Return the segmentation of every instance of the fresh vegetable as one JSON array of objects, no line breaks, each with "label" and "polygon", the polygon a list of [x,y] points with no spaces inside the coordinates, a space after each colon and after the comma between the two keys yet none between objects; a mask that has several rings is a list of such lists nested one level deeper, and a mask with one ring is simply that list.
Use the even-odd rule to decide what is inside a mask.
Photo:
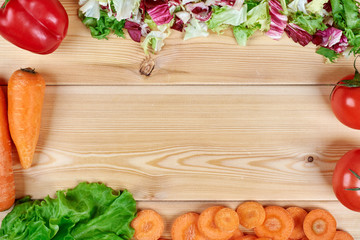
[{"label": "fresh vegetable", "polygon": [[[134,41],[141,42],[146,54],[148,54],[148,46],[152,47],[153,53],[161,50],[165,40],[170,34],[171,29],[183,32],[185,40],[197,37],[208,37],[209,29],[217,33],[222,33],[226,30],[232,30],[237,43],[242,46],[246,46],[249,38],[257,31],[263,32],[271,38],[278,40],[283,37],[284,33],[295,42],[303,46],[314,43],[318,48],[316,52],[322,55],[330,62],[335,62],[337,58],[350,52],[354,54],[360,53],[360,6],[353,0],[249,0],[196,0],[165,0],[160,1],[148,0],[131,0],[123,8],[115,7],[124,4],[123,0],[80,0],[79,14],[85,25],[90,28],[91,34],[97,38],[104,38],[112,32],[113,26],[118,26],[118,31],[123,30],[125,20],[125,28]],[[104,21],[100,15],[112,20]],[[111,29],[108,31],[100,31],[96,29]],[[128,22],[130,27],[126,27]]]},{"label": "fresh vegetable", "polygon": [[341,158],[337,163],[333,173],[332,182],[334,192],[338,200],[346,207],[354,211],[360,212],[360,149],[354,149],[349,151],[344,155]]},{"label": "fresh vegetable", "polygon": [[43,200],[32,200],[28,197],[22,199],[17,202],[14,208],[3,220],[0,230],[0,240],[16,239],[19,240],[40,239],[44,240],[51,239],[61,239],[94,240],[101,239],[124,240],[133,238],[134,230],[129,225],[134,218],[136,213],[136,202],[129,191],[116,191],[102,184],[96,183],[87,183],[83,182],[73,189],[63,190],[56,192],[56,198],[47,197]]},{"label": "fresh vegetable", "polygon": [[[198,222],[198,228],[201,233],[206,237],[211,240],[226,240],[230,238],[233,234],[236,229],[236,227],[235,229],[231,223],[230,227],[230,230],[226,230],[219,228],[222,226],[226,226],[226,223],[221,222],[225,220],[221,217],[221,214],[217,215],[218,212],[224,209],[224,207],[222,206],[212,206],[202,211],[199,217]],[[235,216],[238,220],[238,217],[235,211],[235,215],[231,215],[234,217]],[[216,218],[218,218],[217,225],[216,222]],[[219,227],[219,223],[220,221],[221,225]]]},{"label": "fresh vegetable", "polygon": [[164,229],[164,221],[160,214],[153,210],[149,209],[145,209],[138,212],[136,217],[135,218],[131,223],[131,225],[135,230],[134,238],[138,240],[157,240],[160,238],[163,233]]},{"label": "fresh vegetable", "polygon": [[254,235],[248,234],[250,235],[246,235],[244,236],[239,238],[238,240],[256,240],[257,239],[256,235]]},{"label": "fresh vegetable", "polygon": [[0,91],[0,212],[8,209],[14,204],[15,198],[15,188],[13,170],[12,163],[11,146],[11,142],[10,135],[8,127],[7,106],[7,101],[1,88]]},{"label": "fresh vegetable", "polygon": [[251,229],[258,226],[262,225],[265,220],[265,212],[264,208],[260,203],[256,202],[249,201],[241,204],[237,207],[237,213],[239,217],[240,223],[243,226],[248,229]]},{"label": "fresh vegetable", "polygon": [[190,240],[206,240],[205,236],[202,235],[198,229],[197,225],[198,221],[199,215],[198,213],[191,212],[180,215],[176,218],[172,224],[171,230],[171,234],[172,240],[185,240],[183,239]]},{"label": "fresh vegetable", "polygon": [[304,220],[303,226],[306,237],[312,240],[333,240],[334,237],[336,232],[336,221],[334,217],[327,211],[322,209],[314,209],[307,214]]},{"label": "fresh vegetable", "polygon": [[274,240],[287,240],[290,236],[294,228],[294,221],[290,213],[283,208],[279,206],[269,206],[265,208],[265,220],[263,224],[254,228],[255,234],[259,237],[268,237]]},{"label": "fresh vegetable", "polygon": [[360,129],[360,75],[355,65],[356,63],[356,58],[354,62],[355,74],[351,75],[345,77],[336,84],[330,96],[331,100],[331,104],[332,110],[335,115],[340,122],[349,127],[356,129]]},{"label": "fresh vegetable", "polygon": [[240,226],[237,226],[237,228],[234,232],[232,236],[229,240],[236,240],[245,235],[243,233],[238,227]]},{"label": "fresh vegetable", "polygon": [[354,239],[349,233],[342,231],[336,231],[335,235],[333,240],[354,240]]},{"label": "fresh vegetable", "polygon": [[39,54],[48,54],[54,52],[59,46],[67,34],[68,26],[68,16],[64,8],[58,0],[33,0],[29,1],[23,0],[6,0],[0,9],[0,35],[8,41],[21,48]]},{"label": "fresh vegetable", "polygon": [[288,207],[290,208],[286,208],[286,209],[290,214],[294,220],[294,228],[290,236],[290,239],[301,239],[305,237],[305,234],[303,228],[303,223],[305,218],[307,214],[307,211],[302,208],[298,207]]},{"label": "fresh vegetable", "polygon": [[11,76],[8,82],[8,113],[10,133],[16,147],[22,167],[26,169],[30,167],[32,163],[40,131],[41,118],[45,89],[45,82],[42,76],[34,70],[29,68],[16,70]]}]

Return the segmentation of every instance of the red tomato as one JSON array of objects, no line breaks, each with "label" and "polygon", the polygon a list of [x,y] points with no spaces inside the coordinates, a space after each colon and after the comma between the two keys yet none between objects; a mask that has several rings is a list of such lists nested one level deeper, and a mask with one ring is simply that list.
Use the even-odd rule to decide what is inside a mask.
[{"label": "red tomato", "polygon": [[[360,87],[351,87],[340,85],[336,85],[331,95],[331,104],[332,110],[335,115],[340,122],[349,127],[356,129],[360,129]],[[354,78],[354,75],[349,75],[341,80],[339,83],[344,80],[349,80]]]},{"label": "red tomato", "polygon": [[360,212],[360,152],[360,148],[358,149],[354,149],[346,153],[337,163],[334,171],[332,180],[333,188],[335,194],[339,201],[346,207],[354,211]]}]

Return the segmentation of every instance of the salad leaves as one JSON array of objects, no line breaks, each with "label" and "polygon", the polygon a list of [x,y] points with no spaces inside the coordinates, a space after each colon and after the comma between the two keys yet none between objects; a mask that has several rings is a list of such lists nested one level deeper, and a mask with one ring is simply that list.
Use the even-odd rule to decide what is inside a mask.
[{"label": "salad leaves", "polygon": [[102,239],[121,240],[132,239],[135,230],[129,226],[136,213],[136,203],[131,194],[127,191],[115,191],[103,184],[95,183],[87,183],[83,182],[74,188],[66,191],[56,191],[56,198],[51,198],[48,196],[43,200],[31,200],[29,196],[18,201],[12,211],[3,219],[0,231],[0,240],[16,239],[19,240],[40,239],[45,240],[49,239],[68,240],[89,240]]},{"label": "salad leaves", "polygon": [[155,53],[161,50],[172,30],[183,32],[183,36],[185,40],[197,37],[207,37],[210,30],[217,33],[222,33],[227,30],[232,30],[236,42],[241,46],[246,46],[249,38],[257,31],[264,33],[272,39],[278,40],[287,35],[296,43],[305,46],[311,44],[317,46],[317,53],[322,55],[329,61],[334,62],[338,58],[343,55],[360,53],[360,6],[356,0],[79,0],[79,16],[94,38],[101,39],[107,39],[110,34],[114,34],[120,37],[124,37],[124,28],[135,42],[140,42],[146,54]]}]

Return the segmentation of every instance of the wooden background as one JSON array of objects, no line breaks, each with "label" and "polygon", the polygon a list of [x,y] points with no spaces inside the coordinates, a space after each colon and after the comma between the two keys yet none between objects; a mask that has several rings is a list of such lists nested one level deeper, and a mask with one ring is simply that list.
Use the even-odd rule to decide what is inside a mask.
[{"label": "wooden background", "polygon": [[[133,193],[140,209],[153,208],[163,215],[167,223],[165,236],[169,236],[170,225],[176,216],[188,211],[200,211],[213,204],[220,204],[234,208],[240,203],[247,200],[256,200],[266,205],[299,206],[309,210],[319,207],[330,211],[338,221],[338,228],[350,232],[356,239],[360,239],[360,218],[358,213],[348,210],[339,203],[332,191],[331,182],[332,172],[338,159],[349,150],[360,146],[360,132],[343,126],[333,115],[329,103],[329,95],[334,84],[342,77],[353,72],[353,57],[340,59],[336,64],[324,64],[323,58],[315,53],[315,46],[300,47],[285,36],[280,42],[259,34],[250,39],[247,47],[238,47],[231,33],[183,41],[181,33],[173,32],[162,51],[152,57],[156,65],[150,76],[140,75],[139,70],[145,57],[140,45],[127,39],[112,37],[108,40],[98,40],[91,38],[90,34],[77,17],[77,2],[73,0],[61,0],[71,19],[68,34],[58,50],[51,55],[37,55],[18,48],[0,38],[0,83],[4,89],[12,72],[21,67],[33,67],[46,78],[47,85],[41,132],[33,167],[27,170],[22,170],[14,150],[14,163],[17,197],[28,195],[38,198],[54,194],[56,190],[70,188],[82,181],[100,181],[116,189],[127,189]],[[0,220],[6,215],[0,212]]]}]

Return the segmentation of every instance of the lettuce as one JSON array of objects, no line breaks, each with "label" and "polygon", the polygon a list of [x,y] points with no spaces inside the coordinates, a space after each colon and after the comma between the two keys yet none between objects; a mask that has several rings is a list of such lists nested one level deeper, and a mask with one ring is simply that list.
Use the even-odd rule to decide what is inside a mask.
[{"label": "lettuce", "polygon": [[130,193],[126,190],[118,192],[102,184],[96,183],[80,183],[76,188],[65,191],[56,191],[56,198],[50,198],[48,195],[43,201],[37,200],[33,201],[28,197],[18,201],[12,211],[3,220],[0,231],[0,240],[16,239],[21,240],[37,239],[46,240],[50,239],[63,240],[90,240],[101,239],[122,240],[131,239],[135,231],[130,227],[130,223],[134,219],[136,212],[136,202]]},{"label": "lettuce", "polygon": [[92,37],[99,39],[107,39],[107,36],[113,33],[119,37],[125,38],[123,37],[125,37],[123,29],[125,24],[125,20],[118,21],[114,16],[109,16],[106,11],[102,10],[100,10],[100,15],[99,19],[83,16],[79,11],[80,16],[79,16],[86,27],[90,29],[90,34],[91,32]]},{"label": "lettuce", "polygon": [[207,37],[209,34],[207,30],[207,26],[204,22],[200,22],[200,21],[194,18],[193,17],[190,21],[190,22],[185,29],[185,33],[184,40],[186,40],[197,37]]},{"label": "lettuce", "polygon": [[250,29],[242,25],[241,25],[233,28],[233,33],[236,40],[238,44],[238,45],[242,46],[246,46],[247,45],[247,41],[249,37],[253,35],[253,33],[257,30],[256,28]]},{"label": "lettuce", "polygon": [[283,1],[279,2],[278,0],[269,0],[269,10],[271,18],[270,29],[266,33],[269,37],[275,40],[280,40],[287,24],[288,18],[286,14],[287,14],[287,8],[283,6]]},{"label": "lettuce", "polygon": [[149,53],[148,50],[149,46],[156,52],[160,51],[161,49],[164,45],[164,39],[168,37],[170,35],[161,31],[151,31],[146,37],[142,43],[141,45],[143,48],[146,55],[150,54]]},{"label": "lettuce", "polygon": [[306,10],[311,13],[315,14],[319,14],[321,15],[324,8],[324,4],[325,4],[330,0],[313,0],[306,5]]},{"label": "lettuce", "polygon": [[316,33],[316,31],[321,30],[325,30],[327,27],[325,23],[324,22],[324,18],[320,15],[311,14],[309,15],[302,12],[295,12],[297,13],[291,15],[292,20],[290,20],[290,22],[295,24],[306,31],[307,32],[312,35]]},{"label": "lettuce", "polygon": [[243,5],[243,6],[240,10],[234,9],[230,7],[227,6],[221,7],[214,6],[212,15],[210,19],[207,23],[208,27],[213,31],[218,33],[225,29],[230,25],[234,26],[238,26],[239,25],[247,20],[247,5]]}]

